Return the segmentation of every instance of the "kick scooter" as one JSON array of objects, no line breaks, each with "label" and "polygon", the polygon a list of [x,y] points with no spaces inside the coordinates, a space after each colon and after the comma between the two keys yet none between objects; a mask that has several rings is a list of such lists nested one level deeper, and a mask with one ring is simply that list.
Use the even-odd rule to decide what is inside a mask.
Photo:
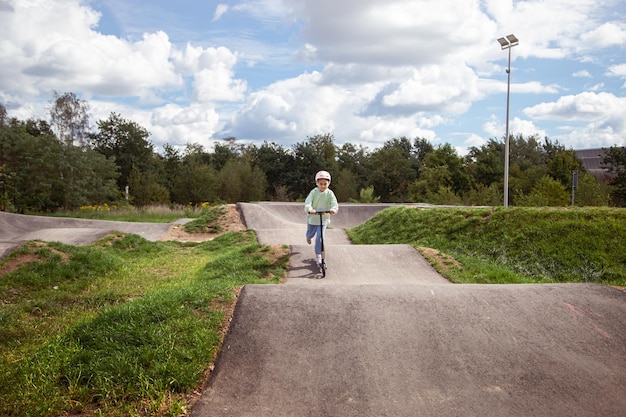
[{"label": "kick scooter", "polygon": [[326,214],[330,214],[330,211],[316,211],[316,214],[319,214],[320,220],[320,228],[321,250],[321,261],[319,265],[320,271],[322,275],[322,277],[325,277],[326,273],[325,253],[324,244],[324,238],[323,219],[323,215]]}]

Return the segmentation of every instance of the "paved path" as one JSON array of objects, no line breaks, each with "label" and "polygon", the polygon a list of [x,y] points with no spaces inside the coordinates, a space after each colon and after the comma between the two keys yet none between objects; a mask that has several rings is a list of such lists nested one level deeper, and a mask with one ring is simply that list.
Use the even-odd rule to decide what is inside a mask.
[{"label": "paved path", "polygon": [[81,245],[92,243],[114,230],[129,233],[137,234],[148,240],[157,241],[164,235],[171,225],[169,224],[125,222],[65,218],[38,216],[24,215],[0,212],[0,260],[23,243],[32,240],[54,241],[68,244]]},{"label": "paved path", "polygon": [[192,417],[223,416],[439,416],[619,416],[626,411],[626,292],[598,285],[454,285],[439,276],[412,247],[400,245],[351,246],[341,228],[355,226],[386,206],[342,205],[327,236],[329,271],[325,279],[319,279],[311,262],[313,247],[304,244],[304,210],[300,204],[240,204],[247,226],[255,230],[260,243],[289,243],[292,254],[286,285],[251,285],[244,287],[214,372],[202,397],[193,409]]}]

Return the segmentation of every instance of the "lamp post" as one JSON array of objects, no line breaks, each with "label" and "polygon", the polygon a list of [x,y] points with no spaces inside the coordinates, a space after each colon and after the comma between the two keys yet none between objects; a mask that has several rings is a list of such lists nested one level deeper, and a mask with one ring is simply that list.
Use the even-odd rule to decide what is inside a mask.
[{"label": "lamp post", "polygon": [[508,208],[509,180],[509,113],[510,91],[511,54],[511,48],[519,44],[519,40],[512,34],[499,38],[498,41],[502,50],[508,49],[508,66],[506,71],[507,73],[507,94],[506,117],[505,149],[504,174],[504,206]]}]

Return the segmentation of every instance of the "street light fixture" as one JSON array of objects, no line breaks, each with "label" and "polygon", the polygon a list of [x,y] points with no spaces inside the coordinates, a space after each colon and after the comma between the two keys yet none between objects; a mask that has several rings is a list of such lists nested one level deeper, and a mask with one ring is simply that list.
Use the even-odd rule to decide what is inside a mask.
[{"label": "street light fixture", "polygon": [[508,49],[508,66],[506,71],[507,73],[507,95],[506,118],[505,148],[505,161],[504,184],[504,206],[508,208],[509,180],[509,113],[510,91],[511,53],[511,48],[519,44],[519,40],[512,34],[498,39],[500,45],[502,50]]}]

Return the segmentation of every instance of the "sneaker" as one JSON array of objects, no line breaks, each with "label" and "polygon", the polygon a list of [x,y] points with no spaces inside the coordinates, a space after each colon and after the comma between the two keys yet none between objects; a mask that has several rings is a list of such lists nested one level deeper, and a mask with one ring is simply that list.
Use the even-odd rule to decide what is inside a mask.
[{"label": "sneaker", "polygon": [[306,242],[307,240],[307,244],[309,244],[310,245],[312,241],[311,240],[310,238],[307,238]]},{"label": "sneaker", "polygon": [[318,266],[320,265],[322,261],[321,256],[316,256],[316,257],[315,261]]}]

